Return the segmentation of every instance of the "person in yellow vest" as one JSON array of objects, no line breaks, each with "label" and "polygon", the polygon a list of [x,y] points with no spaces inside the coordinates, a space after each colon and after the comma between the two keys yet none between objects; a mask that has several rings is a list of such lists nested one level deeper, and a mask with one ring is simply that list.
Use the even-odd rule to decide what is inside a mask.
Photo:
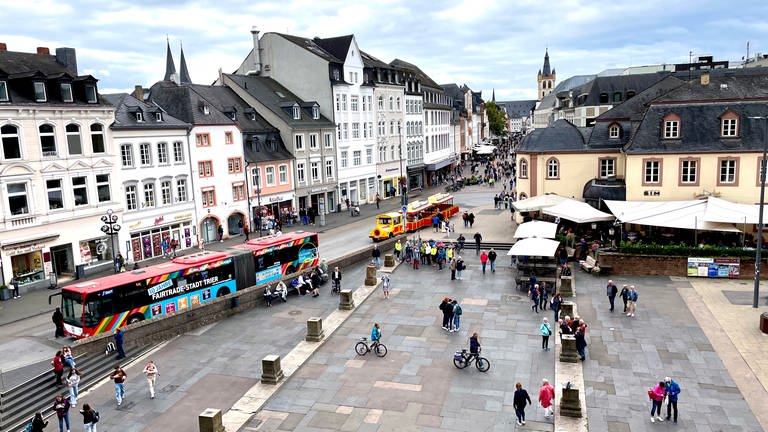
[{"label": "person in yellow vest", "polygon": [[454,252],[453,247],[446,247],[446,255],[447,261],[449,261],[453,259]]},{"label": "person in yellow vest", "polygon": [[402,243],[401,243],[400,239],[398,239],[395,244],[394,251],[395,249],[395,255],[398,260],[400,259],[402,247]]},{"label": "person in yellow vest", "polygon": [[432,247],[430,252],[431,256],[431,262],[433,266],[436,264],[437,264],[438,258],[437,256],[438,248],[439,247],[436,246]]}]

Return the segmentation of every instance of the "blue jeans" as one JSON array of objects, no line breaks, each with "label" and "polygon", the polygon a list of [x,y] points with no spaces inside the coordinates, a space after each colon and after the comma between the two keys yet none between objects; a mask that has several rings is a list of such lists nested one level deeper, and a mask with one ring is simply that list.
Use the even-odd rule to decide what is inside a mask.
[{"label": "blue jeans", "polygon": [[518,421],[525,421],[525,413],[524,409],[521,409],[515,408],[515,413],[517,417]]},{"label": "blue jeans", "polygon": [[456,275],[457,279],[461,279],[462,275],[462,270],[456,270]]},{"label": "blue jeans", "polygon": [[66,431],[70,430],[70,426],[69,415],[68,410],[64,415],[63,417],[58,417],[59,426],[59,430],[60,432],[64,432],[65,431],[64,426],[63,428],[65,422],[66,426]]},{"label": "blue jeans", "polygon": [[482,269],[482,273],[485,274],[486,272],[486,268],[487,262],[483,262],[481,263]]},{"label": "blue jeans", "polygon": [[78,391],[78,386],[76,385],[71,386],[73,387],[69,387],[70,403],[72,406],[76,405],[77,401]]},{"label": "blue jeans", "polygon": [[660,401],[652,400],[651,418],[652,416],[653,418],[655,412],[657,416],[661,416],[662,401]]},{"label": "blue jeans", "polygon": [[494,261],[489,260],[490,264],[490,268],[492,272],[495,272],[495,260],[492,260]]},{"label": "blue jeans", "polygon": [[381,266],[381,262],[380,257],[373,257],[374,261],[376,268],[382,267]]},{"label": "blue jeans", "polygon": [[460,315],[458,315],[454,314],[453,323],[453,329],[454,329],[458,330],[460,327]]},{"label": "blue jeans", "polygon": [[124,384],[122,383],[115,383],[115,396],[118,404],[119,406],[122,402],[124,394]]}]

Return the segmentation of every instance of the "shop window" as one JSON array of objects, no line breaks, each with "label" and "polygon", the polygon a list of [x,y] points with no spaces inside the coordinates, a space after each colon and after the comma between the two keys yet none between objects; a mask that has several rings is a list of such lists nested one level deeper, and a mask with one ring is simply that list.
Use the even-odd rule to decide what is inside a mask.
[{"label": "shop window", "polygon": [[11,264],[13,275],[21,286],[38,281],[43,280],[45,276],[43,268],[42,255],[42,251],[34,251],[29,253],[11,256]]}]

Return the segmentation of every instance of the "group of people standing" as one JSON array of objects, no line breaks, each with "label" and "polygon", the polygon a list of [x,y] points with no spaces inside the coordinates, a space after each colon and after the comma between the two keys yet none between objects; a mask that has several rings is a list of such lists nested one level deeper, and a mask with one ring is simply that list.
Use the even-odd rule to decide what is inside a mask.
[{"label": "group of people standing", "polygon": [[617,293],[622,300],[624,305],[623,312],[629,317],[634,317],[635,312],[638,299],[638,293],[635,285],[623,285],[621,290],[619,291],[617,286],[614,284],[613,280],[609,280],[606,289],[606,293],[609,300],[610,307],[610,311],[613,312],[615,307],[615,300]]}]

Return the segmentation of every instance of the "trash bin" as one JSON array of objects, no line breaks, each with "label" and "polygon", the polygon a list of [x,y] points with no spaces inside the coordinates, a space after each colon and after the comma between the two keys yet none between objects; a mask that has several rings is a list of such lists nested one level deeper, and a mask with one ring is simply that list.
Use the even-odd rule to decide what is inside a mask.
[{"label": "trash bin", "polygon": [[761,314],[760,319],[760,329],[764,334],[768,334],[768,312],[765,312]]},{"label": "trash bin", "polygon": [[79,264],[81,265],[76,265],[75,271],[76,269],[75,275],[77,280],[81,279],[85,277],[85,264]]},{"label": "trash bin", "polygon": [[240,299],[239,296],[236,296],[231,298],[231,308],[234,308],[232,309],[239,307],[240,303]]}]

